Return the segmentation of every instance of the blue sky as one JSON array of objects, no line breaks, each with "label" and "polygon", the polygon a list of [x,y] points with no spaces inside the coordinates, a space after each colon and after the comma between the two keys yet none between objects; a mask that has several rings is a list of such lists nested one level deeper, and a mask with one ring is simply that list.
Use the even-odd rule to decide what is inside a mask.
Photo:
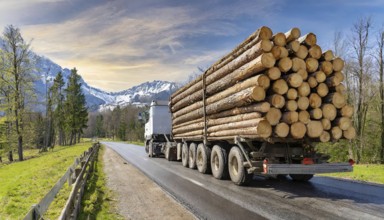
[{"label": "blue sky", "polygon": [[306,1],[290,0],[196,0],[192,1],[170,0],[6,0],[0,0],[0,27],[10,24],[19,26],[26,41],[33,39],[32,46],[34,51],[51,59],[60,65],[69,68],[76,67],[85,80],[91,85],[109,91],[119,91],[146,81],[158,80],[181,81],[186,79],[188,75],[198,71],[198,67],[206,68],[228,52],[258,28],[263,25],[269,26],[274,33],[287,31],[292,27],[299,27],[303,33],[314,32],[318,37],[318,43],[325,49],[331,48],[332,39],[335,31],[343,31],[346,35],[359,17],[372,16],[375,27],[380,28],[384,23],[384,0],[328,0]]}]

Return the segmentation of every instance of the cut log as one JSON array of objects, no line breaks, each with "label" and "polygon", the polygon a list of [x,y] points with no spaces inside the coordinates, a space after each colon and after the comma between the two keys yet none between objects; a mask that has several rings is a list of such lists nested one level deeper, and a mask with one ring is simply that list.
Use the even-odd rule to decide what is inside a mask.
[{"label": "cut log", "polygon": [[267,100],[270,104],[272,106],[276,108],[283,108],[285,104],[285,100],[283,96],[276,94],[274,94],[272,95],[268,97],[267,96]]},{"label": "cut log", "polygon": [[299,87],[298,88],[298,95],[301,97],[308,96],[310,93],[311,92],[309,84],[307,82],[303,82],[301,86]]},{"label": "cut log", "polygon": [[289,88],[286,94],[287,95],[285,95],[288,100],[296,100],[296,99],[298,95],[297,90],[293,88]]},{"label": "cut log", "polygon": [[353,106],[349,105],[345,105],[345,106],[340,109],[339,108],[338,115],[344,117],[352,118],[354,111],[354,110]]},{"label": "cut log", "polygon": [[298,104],[298,108],[301,110],[307,110],[309,106],[309,101],[308,97],[304,96],[302,96],[298,98],[297,102]]},{"label": "cut log", "polygon": [[204,121],[202,120],[204,119],[201,118],[197,119],[185,122],[185,123],[178,124],[171,127],[174,129],[182,127],[191,125],[192,124],[196,124]]},{"label": "cut log", "polygon": [[319,69],[324,72],[327,76],[331,74],[333,71],[333,66],[331,62],[327,61],[324,61],[320,63],[320,67]]},{"label": "cut log", "polygon": [[283,79],[279,79],[274,82],[273,81],[272,88],[273,92],[274,92],[280,95],[284,95],[288,91],[288,87],[287,82]]},{"label": "cut log", "polygon": [[325,97],[327,94],[328,96],[329,90],[328,86],[324,83],[321,83],[317,86],[316,90],[317,94],[321,97]]},{"label": "cut log", "polygon": [[274,46],[271,51],[271,52],[277,61],[278,60],[282,58],[287,57],[288,57],[289,54],[287,49],[285,47],[279,46]]},{"label": "cut log", "polygon": [[172,129],[173,136],[174,135],[183,134],[189,132],[197,130],[202,130],[204,127],[204,122],[198,122],[200,123],[196,123],[181,127],[175,128]]},{"label": "cut log", "polygon": [[354,127],[352,126],[346,130],[343,131],[343,137],[349,140],[351,140],[355,138],[356,136],[356,131]]},{"label": "cut log", "polygon": [[256,103],[248,106],[240,107],[233,108],[219,113],[213,114],[209,116],[210,119],[221,118],[242,114],[256,112],[267,113],[270,109],[270,104],[267,102],[259,102],[261,103]]},{"label": "cut log", "polygon": [[333,127],[332,127],[331,131],[331,135],[333,140],[339,140],[343,135],[343,131],[337,126]]},{"label": "cut log", "polygon": [[313,119],[318,120],[322,118],[323,114],[322,110],[320,108],[316,108],[311,110],[310,111],[310,117]]},{"label": "cut log", "polygon": [[316,121],[312,120],[306,125],[307,129],[307,136],[311,138],[319,138],[323,131],[324,131],[321,121]]},{"label": "cut log", "polygon": [[329,132],[325,131],[323,131],[319,138],[320,141],[324,143],[327,142],[329,142],[331,138],[331,136]]},{"label": "cut log", "polygon": [[317,59],[312,58],[308,58],[305,60],[306,64],[306,68],[307,72],[311,73],[317,71],[318,69],[319,64]]},{"label": "cut log", "polygon": [[311,93],[309,96],[309,106],[314,109],[316,108],[320,108],[322,103],[322,100],[320,96],[316,93]]},{"label": "cut log", "polygon": [[301,139],[305,136],[306,132],[306,127],[304,123],[300,122],[295,122],[297,123],[293,123],[290,127],[290,136],[291,134],[292,138],[297,139]]},{"label": "cut log", "polygon": [[209,135],[210,137],[227,136],[250,135],[253,135],[258,136],[262,138],[267,138],[271,136],[272,132],[272,128],[270,124],[269,124],[267,120],[261,120],[257,125],[257,126],[245,128],[228,130],[222,130],[215,132],[210,133]]},{"label": "cut log", "polygon": [[298,121],[299,121],[305,124],[308,124],[310,120],[310,115],[308,111],[303,110],[299,112],[298,115]]},{"label": "cut log", "polygon": [[293,40],[295,41],[289,42],[286,46],[287,51],[288,49],[289,54],[293,54],[299,51],[300,45],[300,44],[297,40]]},{"label": "cut log", "polygon": [[304,69],[299,69],[297,72],[298,74],[302,76],[303,80],[307,80],[308,76],[308,72]]},{"label": "cut log", "polygon": [[329,50],[325,51],[322,55],[320,59],[322,61],[332,61],[334,57],[334,55],[332,51],[333,50]]},{"label": "cut log", "polygon": [[207,126],[212,126],[226,124],[233,122],[237,122],[247,120],[261,118],[262,116],[262,114],[258,112],[249,112],[251,113],[246,113],[242,114],[234,115],[226,117],[219,118],[207,119]]},{"label": "cut log", "polygon": [[293,28],[287,32],[285,34],[287,44],[288,43],[292,41],[296,40],[301,36],[301,32],[300,29],[295,27],[296,28]]},{"label": "cut log", "polygon": [[333,121],[334,125],[338,126],[339,127],[343,130],[347,130],[348,128],[352,127],[352,122],[350,118],[346,117],[340,117],[338,118],[337,118]]},{"label": "cut log", "polygon": [[321,108],[323,113],[323,117],[330,120],[331,121],[332,121],[336,118],[337,114],[337,111],[334,105],[332,104],[326,103],[321,106]]},{"label": "cut log", "polygon": [[204,130],[202,129],[198,129],[198,130],[186,132],[184,133],[177,134],[177,136],[182,136],[186,137],[191,136],[197,136],[202,135],[204,134]]},{"label": "cut log", "polygon": [[318,84],[318,82],[315,77],[311,76],[309,76],[307,81],[309,86],[311,87],[309,88],[316,88]]},{"label": "cut log", "polygon": [[309,33],[299,38],[298,41],[302,44],[310,47],[316,44],[317,43],[317,39],[315,34],[311,33]]},{"label": "cut log", "polygon": [[265,73],[265,75],[266,75],[272,80],[276,80],[280,78],[281,76],[281,72],[279,68],[277,67],[272,67],[268,69]]},{"label": "cut log", "polygon": [[278,124],[282,116],[282,114],[280,110],[276,108],[273,108],[273,107],[266,113],[265,117],[268,122],[273,126]]},{"label": "cut log", "polygon": [[294,111],[287,111],[289,112],[284,112],[282,115],[281,121],[288,124],[292,124],[296,122],[298,122],[298,112]]},{"label": "cut log", "polygon": [[284,138],[288,136],[289,132],[289,125],[283,122],[278,124],[274,127],[273,132],[274,130],[274,135],[278,137]]},{"label": "cut log", "polygon": [[296,57],[295,57],[293,58],[292,59],[292,66],[291,70],[294,72],[296,72],[300,70],[301,69],[306,70],[306,64],[304,60],[300,58]]},{"label": "cut log", "polygon": [[258,127],[261,121],[266,120],[263,118],[259,118],[257,119],[253,119],[240,121],[236,122],[232,122],[225,124],[208,127],[207,130],[209,133],[214,132],[222,131],[227,130],[239,129],[253,127]]},{"label": "cut log", "polygon": [[286,37],[284,33],[279,33],[275,34],[272,38],[272,42],[273,40],[274,45],[281,46],[283,46],[281,47],[285,46],[287,41],[286,42]]},{"label": "cut log", "polygon": [[340,84],[344,79],[344,75],[340,72],[333,72],[335,73],[331,76],[327,78],[326,82],[329,87],[335,87],[339,85],[340,85]]},{"label": "cut log", "polygon": [[339,85],[334,88],[335,93],[336,92],[340,92],[338,93],[344,94],[346,92],[346,88],[341,82]]},{"label": "cut log", "polygon": [[337,72],[339,71],[343,71],[342,70],[344,67],[344,61],[340,58],[336,58],[332,60],[333,70]]},{"label": "cut log", "polygon": [[321,71],[317,71],[313,73],[309,76],[311,76],[314,77],[318,83],[323,83],[326,79],[327,77],[325,73]]},{"label": "cut log", "polygon": [[283,77],[286,81],[290,87],[297,88],[303,83],[303,79],[300,74],[296,73],[291,73],[293,74],[285,75]]},{"label": "cut log", "polygon": [[332,128],[331,121],[328,119],[325,118],[321,119],[321,122],[324,130],[330,130]]},{"label": "cut log", "polygon": [[294,100],[287,100],[285,104],[285,109],[289,111],[296,111],[298,107],[298,106],[297,102]]},{"label": "cut log", "polygon": [[292,61],[289,57],[285,57],[281,59],[278,62],[278,66],[280,70],[280,71],[285,73],[289,71],[291,69],[292,65]]},{"label": "cut log", "polygon": [[295,54],[295,56],[299,58],[304,60],[307,56],[308,54],[308,50],[306,46],[302,45],[300,45],[299,49]]},{"label": "cut log", "polygon": [[327,103],[332,103],[335,107],[339,109],[345,106],[346,105],[346,101],[344,97],[341,93],[335,92],[336,93],[331,93],[327,95],[324,99],[324,102]]},{"label": "cut log", "polygon": [[317,60],[321,58],[322,54],[322,50],[321,47],[315,44],[316,45],[311,46],[308,51],[308,57],[309,57],[313,58]]}]

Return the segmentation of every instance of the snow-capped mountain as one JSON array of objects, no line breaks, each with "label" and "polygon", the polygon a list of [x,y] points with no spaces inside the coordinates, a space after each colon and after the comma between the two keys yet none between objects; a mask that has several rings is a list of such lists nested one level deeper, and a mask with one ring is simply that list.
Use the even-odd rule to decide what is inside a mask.
[{"label": "snow-capped mountain", "polygon": [[[118,92],[107,92],[97,88],[90,86],[81,78],[82,88],[83,92],[86,98],[87,104],[91,111],[112,109],[118,105],[120,106],[124,106],[132,104],[141,106],[149,103],[155,99],[168,100],[170,95],[174,91],[176,90],[176,83],[172,82],[155,80],[157,81],[147,82],[133,87],[129,89]],[[44,101],[46,85],[51,86],[56,75],[61,71],[64,79],[66,83],[70,74],[70,70],[62,67],[45,57],[38,57],[37,62],[37,69],[36,74],[38,79],[35,83],[38,98],[39,97],[44,97],[39,100]]]}]

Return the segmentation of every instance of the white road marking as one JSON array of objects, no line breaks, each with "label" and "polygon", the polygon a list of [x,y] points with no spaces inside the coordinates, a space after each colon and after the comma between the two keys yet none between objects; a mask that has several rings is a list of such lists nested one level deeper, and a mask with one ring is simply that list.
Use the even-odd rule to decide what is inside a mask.
[{"label": "white road marking", "polygon": [[195,180],[185,177],[182,177],[187,180],[188,180],[193,183],[199,186],[203,186],[205,185]]}]

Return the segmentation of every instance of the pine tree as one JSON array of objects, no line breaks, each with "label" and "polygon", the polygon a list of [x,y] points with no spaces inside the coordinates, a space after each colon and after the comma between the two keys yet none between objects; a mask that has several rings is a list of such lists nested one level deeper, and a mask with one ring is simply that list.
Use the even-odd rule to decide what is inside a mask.
[{"label": "pine tree", "polygon": [[63,75],[60,71],[55,78],[52,87],[50,88],[52,96],[52,105],[54,110],[53,113],[54,122],[53,124],[55,128],[55,129],[58,133],[58,144],[61,145],[65,145],[65,118],[64,103],[65,99],[64,90],[65,83],[63,79]]}]

